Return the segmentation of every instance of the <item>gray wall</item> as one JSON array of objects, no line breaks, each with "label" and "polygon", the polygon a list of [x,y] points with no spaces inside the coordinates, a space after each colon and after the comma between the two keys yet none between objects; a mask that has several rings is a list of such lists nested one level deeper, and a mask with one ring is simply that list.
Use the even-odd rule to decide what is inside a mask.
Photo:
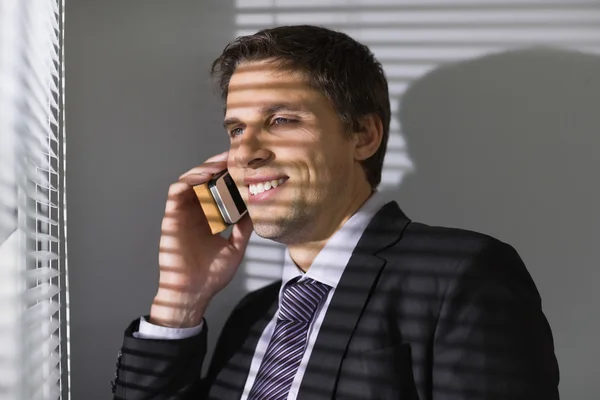
[{"label": "gray wall", "polygon": [[[208,75],[210,64],[233,35],[233,6],[225,1],[95,1],[75,0],[66,2],[66,107],[67,111],[69,260],[71,288],[72,386],[74,400],[109,398],[117,351],[121,344],[123,331],[132,318],[147,313],[157,286],[158,273],[157,260],[160,226],[168,185],[182,173],[214,154],[226,149],[228,140],[221,127],[222,112]],[[212,336],[230,305],[229,299],[220,299],[224,307],[216,315]]]},{"label": "gray wall", "polygon": [[[210,63],[237,31],[234,1],[163,1],[73,0],[66,3],[66,97],[67,115],[69,257],[71,288],[72,386],[74,399],[107,399],[123,330],[132,319],[147,312],[157,284],[157,243],[167,187],[178,175],[228,146],[222,130],[220,105],[207,73]],[[513,244],[525,259],[542,295],[545,311],[553,329],[562,375],[561,392],[564,399],[600,399],[600,385],[595,378],[598,371],[600,324],[600,295],[592,286],[600,280],[597,259],[600,193],[596,174],[600,167],[594,152],[600,145],[598,136],[600,93],[600,64],[597,56],[566,52],[536,50],[506,53],[448,65],[410,80],[410,89],[394,104],[396,135],[400,126],[415,168],[399,188],[388,191],[413,219],[433,224],[457,226],[489,233]],[[212,345],[227,313],[246,290],[278,275],[277,262],[265,269],[248,262],[229,288],[219,295],[209,312],[210,341]],[[388,169],[399,165],[404,174],[411,163],[402,154],[402,140],[394,140]],[[273,249],[273,260],[280,259],[280,248]]]}]

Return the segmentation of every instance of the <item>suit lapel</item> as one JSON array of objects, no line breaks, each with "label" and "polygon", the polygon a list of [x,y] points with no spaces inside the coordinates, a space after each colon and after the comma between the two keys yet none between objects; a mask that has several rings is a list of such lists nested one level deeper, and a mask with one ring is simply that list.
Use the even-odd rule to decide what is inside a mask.
[{"label": "suit lapel", "polygon": [[[280,281],[279,284],[274,285],[266,299],[267,303],[263,305],[259,305],[259,309],[249,310],[244,317],[252,325],[244,327],[242,324],[237,330],[236,338],[244,338],[241,347],[237,350],[218,374],[210,389],[209,399],[237,399],[241,398],[249,372],[254,353],[260,338],[264,330],[275,314],[278,307],[277,297]],[[231,338],[233,339],[229,345],[234,347],[235,338]],[[257,318],[252,318],[254,313],[260,314]]]},{"label": "suit lapel", "polygon": [[322,324],[303,378],[298,395],[297,400],[332,399],[336,389],[340,367],[357,324],[370,297],[371,293],[386,262],[385,259],[375,256],[378,252],[397,242],[409,221],[394,201],[385,205],[373,218],[358,243],[346,267],[333,296]]}]

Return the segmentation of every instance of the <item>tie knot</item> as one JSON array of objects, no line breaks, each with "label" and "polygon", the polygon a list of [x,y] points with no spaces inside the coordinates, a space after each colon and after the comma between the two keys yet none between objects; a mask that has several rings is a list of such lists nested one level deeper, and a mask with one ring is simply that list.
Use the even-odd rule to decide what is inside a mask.
[{"label": "tie knot", "polygon": [[279,312],[278,319],[283,320],[308,323],[312,320],[313,316],[319,305],[331,288],[327,285],[309,278],[299,281],[292,281],[285,286],[282,297],[282,300]]}]

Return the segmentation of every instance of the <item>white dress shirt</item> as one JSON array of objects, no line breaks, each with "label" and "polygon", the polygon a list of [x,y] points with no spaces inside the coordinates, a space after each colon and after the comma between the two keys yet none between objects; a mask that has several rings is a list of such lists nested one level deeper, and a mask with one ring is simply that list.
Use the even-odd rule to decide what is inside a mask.
[{"label": "white dress shirt", "polygon": [[[279,293],[279,305],[285,284],[299,275],[301,279],[311,278],[328,285],[332,288],[329,292],[326,300],[320,309],[318,309],[309,329],[306,349],[288,394],[288,400],[295,400],[320,328],[333,295],[344,270],[360,238],[373,217],[386,202],[380,192],[375,191],[372,195],[362,206],[328,241],[324,247],[318,254],[306,273],[297,267],[286,250],[285,255],[281,287]],[[196,327],[179,329],[162,327],[151,324],[142,318],[140,322],[139,331],[134,333],[134,337],[143,338],[170,339],[182,339],[201,333],[202,324]],[[276,312],[272,319],[265,328],[259,340],[253,357],[241,400],[246,400],[257,375],[261,362],[266,351],[275,327],[278,313]]]}]

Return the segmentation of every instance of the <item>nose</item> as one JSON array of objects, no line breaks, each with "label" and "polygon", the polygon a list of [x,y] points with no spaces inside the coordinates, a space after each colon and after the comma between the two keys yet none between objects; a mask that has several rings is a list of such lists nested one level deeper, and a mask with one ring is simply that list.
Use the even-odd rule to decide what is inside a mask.
[{"label": "nose", "polygon": [[233,152],[233,158],[237,166],[241,168],[257,168],[265,164],[272,158],[273,154],[267,147],[261,137],[261,132],[253,132],[247,128],[243,134],[235,141],[231,145],[230,152]]}]

